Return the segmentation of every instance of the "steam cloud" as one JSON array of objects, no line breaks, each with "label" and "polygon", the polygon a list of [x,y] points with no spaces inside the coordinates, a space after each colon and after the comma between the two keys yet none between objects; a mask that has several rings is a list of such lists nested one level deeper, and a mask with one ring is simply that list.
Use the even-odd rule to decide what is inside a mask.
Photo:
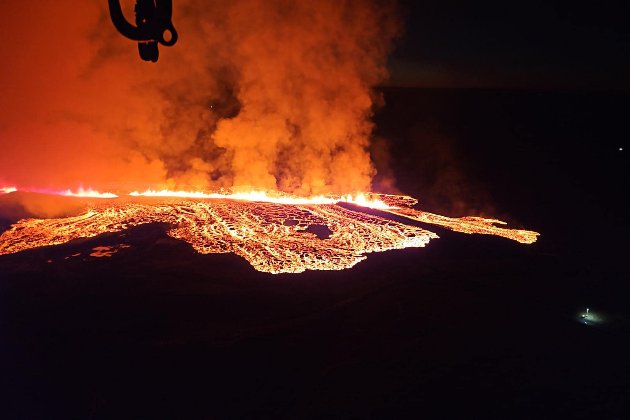
[{"label": "steam cloud", "polygon": [[[141,63],[134,44],[118,34],[110,23],[105,1],[81,0],[44,0],[36,2],[9,0],[0,3],[0,60],[0,183],[61,189],[83,185],[99,189],[190,188],[212,189],[243,186],[280,190],[301,194],[340,193],[368,190],[375,171],[368,150],[372,127],[370,120],[375,96],[370,88],[386,78],[385,58],[398,28],[391,3],[375,0],[239,0],[235,1],[175,0],[173,21],[181,37],[175,48],[162,48],[158,64]],[[132,18],[133,1],[122,2],[128,17]]]}]

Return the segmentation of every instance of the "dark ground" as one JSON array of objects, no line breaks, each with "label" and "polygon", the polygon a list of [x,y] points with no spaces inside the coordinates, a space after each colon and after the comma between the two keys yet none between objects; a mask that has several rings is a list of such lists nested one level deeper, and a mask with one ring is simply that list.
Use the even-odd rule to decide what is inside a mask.
[{"label": "dark ground", "polygon": [[[164,236],[164,225],[151,226],[0,258],[0,419],[171,418],[212,419],[237,418],[396,418],[529,419],[533,418],[630,419],[630,317],[627,257],[627,151],[618,151],[628,143],[628,94],[588,93],[386,90],[387,105],[376,117],[380,135],[393,140],[390,156],[400,190],[420,198],[423,208],[452,215],[479,212],[507,217],[512,224],[542,232],[539,242],[529,247],[498,238],[458,234],[434,228],[441,237],[426,248],[375,254],[351,270],[274,276],[257,272],[235,255],[198,255],[187,245]],[[110,258],[64,257],[96,246],[122,243],[133,245]],[[580,324],[578,315],[588,307],[607,318],[600,326]]]}]

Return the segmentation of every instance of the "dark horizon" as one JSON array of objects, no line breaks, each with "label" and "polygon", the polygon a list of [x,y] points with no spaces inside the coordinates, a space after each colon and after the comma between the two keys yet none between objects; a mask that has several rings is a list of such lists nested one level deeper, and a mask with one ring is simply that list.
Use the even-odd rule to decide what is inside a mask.
[{"label": "dark horizon", "polygon": [[434,88],[470,88],[554,90],[590,90],[629,91],[630,85],[627,76],[630,72],[630,28],[625,21],[630,13],[630,5],[626,2],[608,1],[598,7],[590,7],[574,4],[568,7],[557,1],[544,1],[538,0],[508,4],[494,0],[489,0],[467,4],[432,0],[420,2],[399,0],[401,13],[404,20],[404,32],[398,40],[389,61],[391,77],[388,86]]}]

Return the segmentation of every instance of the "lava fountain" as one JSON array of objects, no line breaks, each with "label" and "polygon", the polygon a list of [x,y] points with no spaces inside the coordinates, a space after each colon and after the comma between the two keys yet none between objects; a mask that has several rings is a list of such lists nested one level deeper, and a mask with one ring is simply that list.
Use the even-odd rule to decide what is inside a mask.
[{"label": "lava fountain", "polygon": [[15,253],[39,247],[63,244],[75,239],[93,237],[104,233],[121,231],[131,227],[149,223],[166,223],[170,225],[168,236],[187,242],[200,254],[233,253],[245,258],[256,270],[271,273],[299,273],[308,270],[338,270],[350,268],[367,257],[368,253],[424,246],[431,240],[439,238],[437,234],[414,225],[417,221],[444,227],[458,232],[495,235],[527,244],[537,241],[538,232],[509,229],[497,226],[502,221],[477,217],[451,218],[414,209],[417,200],[411,197],[368,193],[355,196],[324,196],[304,198],[262,191],[243,193],[205,193],[162,190],[158,191],[135,192],[127,196],[114,198],[110,195],[91,191],[84,195],[104,199],[93,201],[83,214],[70,217],[46,219],[22,219],[0,235],[0,255]]}]

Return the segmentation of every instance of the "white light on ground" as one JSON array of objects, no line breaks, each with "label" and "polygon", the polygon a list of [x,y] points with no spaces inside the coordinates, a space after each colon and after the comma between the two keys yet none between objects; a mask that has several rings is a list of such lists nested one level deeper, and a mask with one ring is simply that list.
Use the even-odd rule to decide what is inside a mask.
[{"label": "white light on ground", "polygon": [[596,312],[593,312],[590,308],[586,308],[586,310],[579,314],[578,318],[580,322],[586,325],[598,325],[604,323],[605,319],[602,315]]}]

